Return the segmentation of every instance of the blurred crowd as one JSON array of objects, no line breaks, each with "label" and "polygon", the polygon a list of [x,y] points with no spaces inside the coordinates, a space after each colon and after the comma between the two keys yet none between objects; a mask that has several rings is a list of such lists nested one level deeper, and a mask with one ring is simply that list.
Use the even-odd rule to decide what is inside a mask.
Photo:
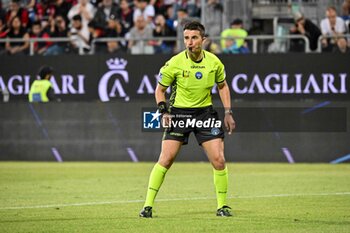
[{"label": "blurred crowd", "polygon": [[[97,53],[111,53],[124,52],[134,54],[170,54],[178,52],[184,49],[182,41],[182,26],[190,20],[201,20],[201,14],[205,15],[203,22],[207,29],[207,39],[204,45],[205,49],[215,53],[235,54],[240,53],[250,53],[249,46],[244,39],[249,33],[244,27],[241,19],[236,19],[232,21],[229,27],[225,29],[221,28],[222,22],[223,6],[219,0],[207,0],[205,7],[201,8],[199,0],[48,0],[0,0],[0,39],[8,38],[17,39],[37,38],[42,40],[34,43],[32,48],[34,54],[53,55],[68,53],[84,54]],[[326,18],[318,26],[301,14],[295,14],[295,25],[290,29],[290,33],[304,35],[310,40],[310,49],[315,50],[317,46],[317,41],[320,35],[330,36],[321,41],[324,51],[331,51],[338,50],[342,52],[349,50],[348,38],[342,36],[349,32],[350,7],[350,0],[345,0],[342,7],[342,17],[338,16],[335,8],[329,7],[326,13]],[[0,54],[28,54],[29,48],[29,42],[12,40],[10,42],[0,43]],[[292,40],[291,51],[300,51],[302,46],[303,40]],[[51,41],[46,38],[60,38],[62,41]],[[210,40],[215,37],[226,38],[219,41]],[[115,40],[109,38],[120,38],[120,40]]]}]

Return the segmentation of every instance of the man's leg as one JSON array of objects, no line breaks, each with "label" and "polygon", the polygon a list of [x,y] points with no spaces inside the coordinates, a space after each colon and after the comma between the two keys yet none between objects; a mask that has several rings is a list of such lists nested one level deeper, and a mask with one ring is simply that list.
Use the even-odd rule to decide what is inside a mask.
[{"label": "man's leg", "polygon": [[217,216],[231,216],[229,209],[231,209],[227,205],[226,201],[227,197],[228,177],[228,172],[227,168],[225,164],[224,151],[224,146],[223,139],[220,138],[211,140],[201,143],[213,167],[214,179],[214,184],[216,189],[217,201]]},{"label": "man's leg", "polygon": [[[162,147],[158,163],[156,163],[150,175],[148,188],[145,202],[144,207],[140,214],[141,217],[152,217],[151,210],[154,204],[154,201],[159,190],[163,182],[166,173],[173,163],[178,152],[181,147],[182,142],[174,140],[162,140]],[[149,214],[145,213],[144,214],[145,210],[150,212]]]}]

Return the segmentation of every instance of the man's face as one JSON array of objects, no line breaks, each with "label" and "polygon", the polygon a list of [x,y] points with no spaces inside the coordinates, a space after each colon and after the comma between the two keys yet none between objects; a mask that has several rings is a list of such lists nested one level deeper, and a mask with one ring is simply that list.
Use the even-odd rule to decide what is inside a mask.
[{"label": "man's face", "polygon": [[85,6],[86,4],[87,6],[88,1],[89,0],[80,0],[81,5]]},{"label": "man's face", "polygon": [[18,11],[19,9],[20,8],[18,3],[13,1],[11,1],[9,5],[10,10],[14,11]]},{"label": "man's face", "polygon": [[178,19],[182,19],[187,17],[187,14],[185,12],[181,11],[177,11],[177,15]]},{"label": "man's face", "polygon": [[198,30],[185,30],[184,33],[184,42],[186,47],[189,52],[193,53],[197,53],[201,52],[202,48],[203,38]]},{"label": "man's face", "polygon": [[12,27],[16,29],[20,28],[21,26],[21,22],[19,18],[17,17],[15,17],[12,22]]},{"label": "man's face", "polygon": [[56,16],[56,23],[57,27],[61,28],[65,28],[66,27],[64,19],[62,17],[58,16],[57,18]]},{"label": "man's face", "polygon": [[138,8],[143,9],[145,9],[147,7],[148,3],[145,1],[138,1],[138,6],[137,4]]},{"label": "man's face", "polygon": [[111,0],[103,0],[103,6],[106,7],[111,7],[113,3],[113,1]]},{"label": "man's face", "polygon": [[334,9],[329,9],[328,11],[327,9],[326,16],[329,20],[331,24],[335,24],[337,15],[336,11],[332,10]]},{"label": "man's face", "polygon": [[136,20],[135,25],[137,28],[141,30],[145,28],[146,24],[146,22],[143,16],[139,16]]},{"label": "man's face", "polygon": [[82,26],[81,21],[79,20],[73,20],[72,22],[72,26],[76,29],[80,30]]},{"label": "man's face", "polygon": [[34,35],[39,35],[41,31],[41,26],[39,25],[33,25],[32,27],[32,31]]},{"label": "man's face", "polygon": [[297,24],[300,24],[305,25],[305,20],[302,16],[302,18],[300,18],[297,20]]}]

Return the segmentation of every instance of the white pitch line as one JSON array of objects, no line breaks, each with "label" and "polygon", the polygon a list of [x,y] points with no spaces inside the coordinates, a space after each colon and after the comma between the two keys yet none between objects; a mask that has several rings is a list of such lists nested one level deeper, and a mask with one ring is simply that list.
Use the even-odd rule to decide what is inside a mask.
[{"label": "white pitch line", "polygon": [[[79,203],[59,204],[42,205],[30,206],[26,206],[4,207],[0,207],[0,210],[9,210],[30,209],[54,208],[64,207],[81,206],[103,205],[110,204],[120,204],[137,203],[141,203],[145,200],[125,200],[123,201],[114,201],[92,202]],[[233,196],[227,197],[230,199],[250,199],[265,198],[288,197],[296,197],[319,196],[333,196],[350,195],[350,192],[338,192],[334,193],[314,193],[280,194],[263,195],[251,196]],[[156,200],[157,202],[178,201],[187,201],[204,200],[217,199],[214,197],[191,197],[187,198],[176,198],[160,199]]]}]

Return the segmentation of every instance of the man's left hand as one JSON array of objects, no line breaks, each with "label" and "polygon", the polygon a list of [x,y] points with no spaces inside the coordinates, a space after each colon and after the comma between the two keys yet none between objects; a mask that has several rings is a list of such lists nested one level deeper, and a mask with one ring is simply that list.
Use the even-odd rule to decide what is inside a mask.
[{"label": "man's left hand", "polygon": [[224,123],[227,131],[230,136],[235,128],[235,122],[233,118],[232,114],[225,114],[224,121]]}]

